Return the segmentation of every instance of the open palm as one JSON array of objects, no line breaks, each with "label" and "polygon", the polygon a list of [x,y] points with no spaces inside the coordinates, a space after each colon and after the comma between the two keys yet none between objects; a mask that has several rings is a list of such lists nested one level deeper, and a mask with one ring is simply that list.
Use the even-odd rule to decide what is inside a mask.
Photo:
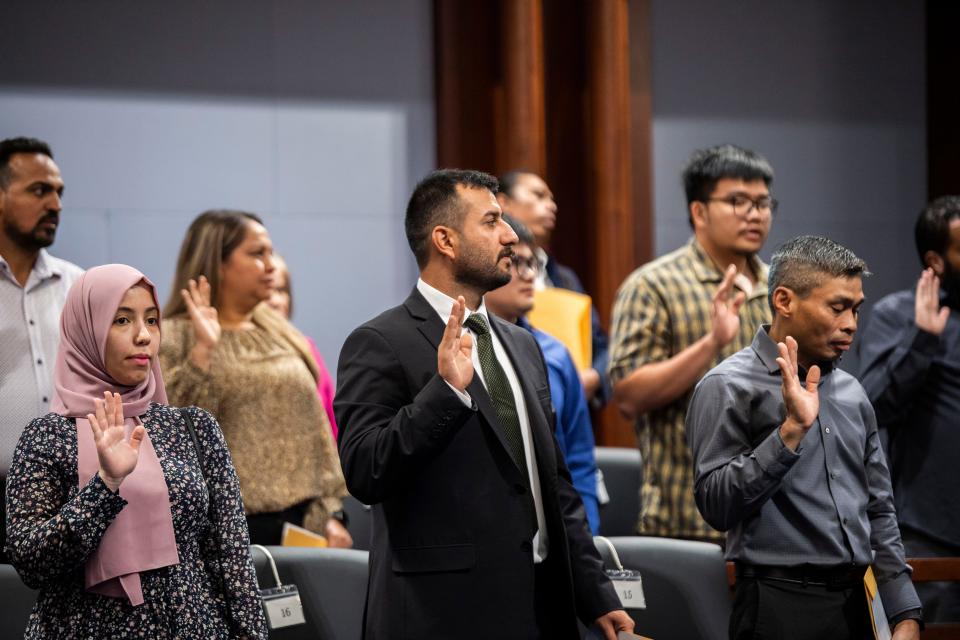
[{"label": "open palm", "polygon": [[725,272],[724,277],[713,298],[711,312],[711,331],[717,344],[722,347],[731,343],[739,333],[740,329],[739,311],[745,300],[745,295],[741,292],[735,292],[733,283],[737,273],[736,267],[731,264]]},{"label": "open palm", "polygon": [[99,460],[101,476],[106,484],[114,489],[135,469],[139,456],[139,451],[145,432],[143,425],[137,425],[127,439],[125,432],[122,402],[120,394],[104,392],[104,400],[95,399],[95,413],[87,415],[93,434]]},{"label": "open palm", "polygon": [[438,349],[438,371],[442,378],[455,388],[463,392],[473,379],[474,371],[472,356],[473,341],[470,335],[462,331],[462,327],[465,314],[465,302],[463,297],[459,297],[454,304]]},{"label": "open palm", "polygon": [[818,385],[821,373],[820,368],[816,365],[811,366],[807,374],[805,384],[801,383],[799,376],[798,357],[798,344],[794,338],[787,336],[785,342],[778,343],[779,356],[776,360],[780,367],[782,376],[782,391],[788,419],[792,420],[804,429],[808,429],[816,419],[819,412],[819,402]]},{"label": "open palm", "polygon": [[211,349],[216,346],[220,339],[222,332],[217,310],[211,303],[211,288],[209,282],[205,276],[201,275],[199,281],[189,280],[187,289],[182,289],[181,293],[193,326],[197,343]]}]

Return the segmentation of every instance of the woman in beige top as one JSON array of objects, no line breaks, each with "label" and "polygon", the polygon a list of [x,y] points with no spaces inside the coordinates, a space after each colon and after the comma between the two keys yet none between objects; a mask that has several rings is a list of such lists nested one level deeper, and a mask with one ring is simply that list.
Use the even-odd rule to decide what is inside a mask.
[{"label": "woman in beige top", "polygon": [[317,395],[317,367],[305,339],[288,321],[262,303],[271,296],[273,264],[271,240],[261,220],[253,214],[229,210],[212,210],[197,216],[188,230],[179,255],[172,294],[164,309],[165,333],[160,355],[170,403],[181,406],[196,405],[210,411],[221,425],[239,477],[252,543],[279,544],[284,521],[299,525],[326,536],[331,546],[349,547],[353,543],[342,521],[341,499],[347,494],[328,420]]}]

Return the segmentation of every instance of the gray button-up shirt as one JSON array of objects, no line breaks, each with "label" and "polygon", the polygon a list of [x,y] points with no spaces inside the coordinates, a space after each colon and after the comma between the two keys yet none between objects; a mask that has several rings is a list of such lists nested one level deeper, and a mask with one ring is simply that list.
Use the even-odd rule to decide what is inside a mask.
[{"label": "gray button-up shirt", "polygon": [[819,386],[820,413],[795,453],[784,445],[778,430],[786,417],[776,345],[762,326],[750,347],[743,349],[710,371],[697,385],[686,417],[686,433],[695,461],[695,498],[703,517],[714,527],[728,532],[726,555],[729,560],[761,565],[830,567],[873,564],[885,609],[890,618],[921,606],[905,563],[893,502],[889,475],[880,445],[874,413],[866,393],[854,377],[826,363]]},{"label": "gray button-up shirt", "polygon": [[72,263],[49,255],[45,250],[41,250],[25,286],[21,286],[13,276],[5,259],[0,255],[0,476],[6,477],[15,447],[23,429],[32,419],[46,414],[52,397],[53,370],[60,336],[59,320],[68,289],[84,271]]}]

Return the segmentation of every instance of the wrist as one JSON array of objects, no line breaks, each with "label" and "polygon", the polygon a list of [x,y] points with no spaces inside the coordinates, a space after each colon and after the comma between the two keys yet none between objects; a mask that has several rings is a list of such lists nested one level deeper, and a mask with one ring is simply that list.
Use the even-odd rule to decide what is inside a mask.
[{"label": "wrist", "polygon": [[191,350],[190,357],[191,362],[198,367],[204,370],[208,369],[210,365],[212,351],[213,349],[208,345],[198,342],[193,347]]},{"label": "wrist", "polygon": [[113,493],[118,493],[123,478],[114,478],[110,476],[101,469],[98,472],[99,477],[105,486]]},{"label": "wrist", "polygon": [[806,433],[807,428],[789,416],[780,427],[779,432],[783,444],[795,452]]}]

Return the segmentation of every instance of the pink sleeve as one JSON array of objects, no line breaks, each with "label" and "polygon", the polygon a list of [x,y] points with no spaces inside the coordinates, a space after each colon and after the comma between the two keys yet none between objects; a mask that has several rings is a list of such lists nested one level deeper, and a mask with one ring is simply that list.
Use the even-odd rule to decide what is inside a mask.
[{"label": "pink sleeve", "polygon": [[323,359],[315,343],[312,338],[306,337],[307,341],[317,365],[319,373],[317,389],[319,397],[322,403],[329,420],[334,440],[336,441],[338,434],[338,429],[335,418],[333,407],[334,391],[335,391],[332,379],[326,367]]}]

